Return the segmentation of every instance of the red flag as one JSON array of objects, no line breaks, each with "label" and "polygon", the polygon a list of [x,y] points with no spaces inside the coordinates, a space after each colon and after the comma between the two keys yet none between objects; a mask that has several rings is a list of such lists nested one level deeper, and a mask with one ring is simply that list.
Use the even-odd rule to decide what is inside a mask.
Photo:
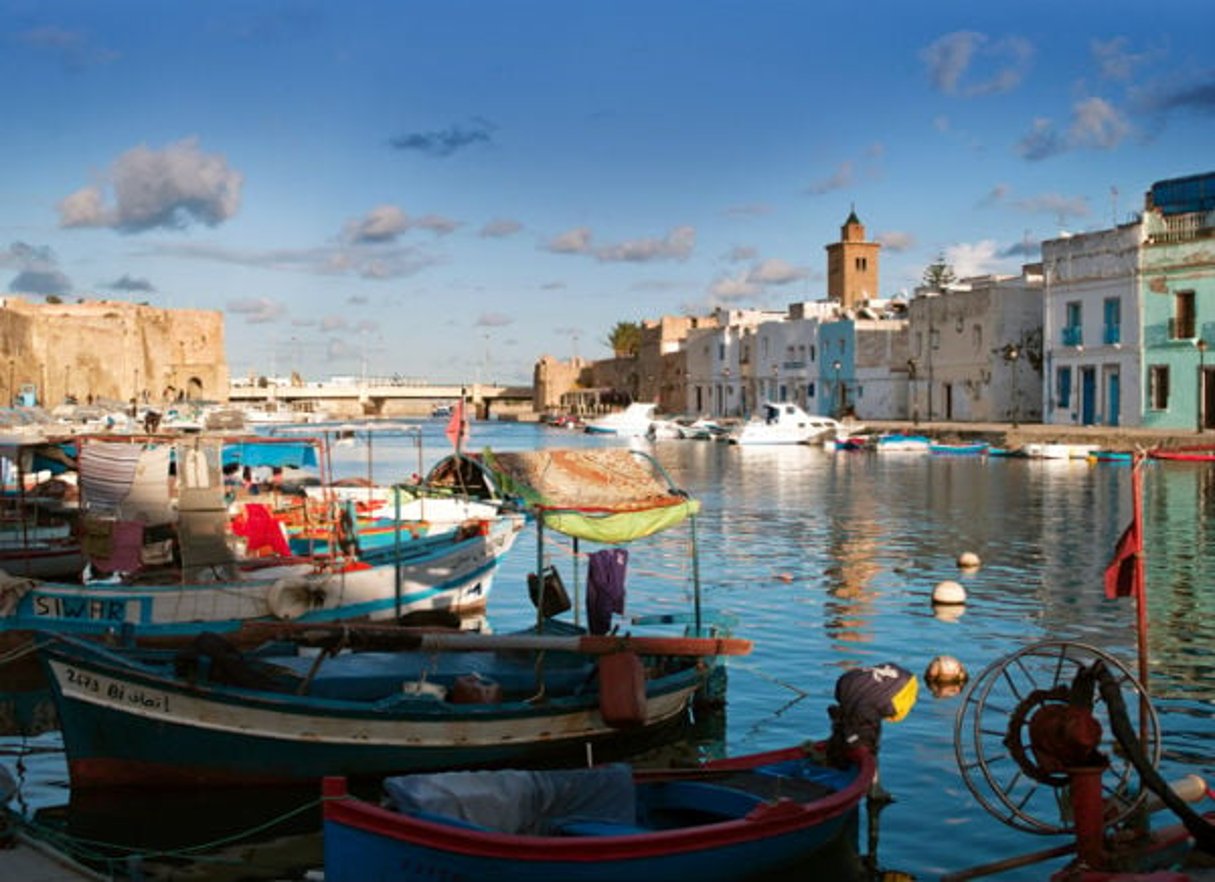
[{"label": "red flag", "polygon": [[1104,578],[1105,596],[1110,599],[1131,596],[1142,602],[1145,585],[1143,547],[1140,463],[1137,459],[1132,465],[1132,521],[1118,539],[1113,556],[1105,571]]},{"label": "red flag", "polygon": [[455,448],[458,453],[464,443],[469,437],[469,422],[466,417],[464,401],[462,397],[454,407],[445,430],[445,435]]}]

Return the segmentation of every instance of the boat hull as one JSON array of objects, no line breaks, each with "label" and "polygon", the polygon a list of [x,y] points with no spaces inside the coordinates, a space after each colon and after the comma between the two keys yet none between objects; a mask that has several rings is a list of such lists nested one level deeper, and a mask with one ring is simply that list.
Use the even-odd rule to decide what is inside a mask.
[{"label": "boat hull", "polygon": [[[872,765],[852,770],[843,788],[818,802],[803,803],[785,799],[761,803],[743,817],[672,829],[606,828],[593,831],[602,835],[512,835],[416,818],[345,797],[343,783],[326,780],[324,835],[326,882],[347,882],[412,878],[483,879],[556,882],[572,879],[617,882],[694,880],[711,882],[766,877],[802,862],[846,838],[855,845],[858,805],[872,779]],[[794,756],[791,751],[764,755],[775,760]]]},{"label": "boat hull", "polygon": [[439,541],[421,540],[403,544],[399,564],[393,547],[374,553],[373,561],[318,571],[313,563],[298,561],[243,571],[237,580],[160,584],[89,583],[84,585],[48,582],[35,583],[21,593],[7,615],[0,615],[0,637],[40,630],[98,637],[117,634],[129,627],[147,642],[184,641],[201,631],[234,632],[249,622],[286,619],[314,622],[390,620],[409,613],[442,610],[459,613],[476,613],[485,609],[499,559],[511,548],[522,526],[522,516],[503,517],[480,533],[458,539],[454,534]]},{"label": "boat hull", "polygon": [[703,666],[692,664],[647,682],[644,718],[638,725],[621,729],[608,724],[600,710],[599,693],[593,689],[554,691],[547,701],[516,700],[452,702],[428,692],[397,688],[380,698],[359,700],[193,683],[125,661],[121,654],[80,640],[44,638],[39,655],[50,685],[61,727],[73,789],[121,786],[155,787],[288,785],[313,782],[329,773],[363,779],[410,771],[496,766],[521,762],[585,761],[587,745],[603,745],[608,754],[647,746],[669,727],[682,722],[707,673]]}]

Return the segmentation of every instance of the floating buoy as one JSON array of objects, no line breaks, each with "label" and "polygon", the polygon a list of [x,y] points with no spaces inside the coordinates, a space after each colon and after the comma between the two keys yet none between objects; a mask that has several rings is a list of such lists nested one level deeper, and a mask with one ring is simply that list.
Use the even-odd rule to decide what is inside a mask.
[{"label": "floating buoy", "polygon": [[968,678],[968,673],[962,663],[956,657],[945,655],[938,655],[931,660],[924,674],[925,681],[936,698],[944,698],[951,697],[960,693]]},{"label": "floating buoy", "polygon": [[776,578],[780,581],[790,583],[794,580],[794,576],[791,573],[784,572],[778,573]]},{"label": "floating buoy", "polygon": [[977,569],[982,565],[979,557],[975,552],[966,551],[961,553],[957,559],[957,566],[963,569]]},{"label": "floating buoy", "polygon": [[959,605],[966,603],[966,592],[963,586],[956,581],[946,580],[935,585],[932,596],[932,602],[937,605]]},{"label": "floating buoy", "polygon": [[931,683],[935,682],[942,683],[964,683],[968,678],[968,673],[963,664],[955,657],[948,655],[938,655],[931,660],[924,674],[925,681]]}]

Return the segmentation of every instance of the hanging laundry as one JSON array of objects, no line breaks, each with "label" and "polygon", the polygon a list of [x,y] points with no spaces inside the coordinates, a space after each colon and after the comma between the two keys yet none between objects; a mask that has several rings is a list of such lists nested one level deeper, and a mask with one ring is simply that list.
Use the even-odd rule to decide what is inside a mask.
[{"label": "hanging laundry", "polygon": [[94,442],[83,444],[79,458],[79,481],[84,500],[88,510],[94,513],[114,513],[130,492],[142,452],[142,445],[107,442]]},{"label": "hanging laundry", "polygon": [[586,598],[588,626],[591,634],[605,634],[610,630],[613,613],[624,614],[625,580],[628,557],[628,551],[621,548],[601,549],[589,555],[589,563]]},{"label": "hanging laundry", "polygon": [[112,526],[109,556],[102,557],[90,554],[90,563],[98,569],[107,572],[134,572],[142,567],[141,553],[143,546],[144,524],[133,521],[114,521]]}]

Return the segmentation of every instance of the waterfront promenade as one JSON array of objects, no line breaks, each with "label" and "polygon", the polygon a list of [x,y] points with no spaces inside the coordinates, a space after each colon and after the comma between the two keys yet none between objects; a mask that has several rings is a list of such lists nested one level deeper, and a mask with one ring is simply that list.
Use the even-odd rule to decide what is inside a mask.
[{"label": "waterfront promenade", "polygon": [[1198,445],[1215,445],[1215,432],[1204,432],[1109,426],[1070,426],[1020,423],[1015,426],[1010,423],[963,423],[939,421],[893,421],[860,419],[856,423],[874,431],[924,435],[936,439],[982,440],[1006,449],[1013,449],[1032,443],[1091,444],[1102,449],[1124,451],[1146,450],[1158,447],[1168,449]]}]

